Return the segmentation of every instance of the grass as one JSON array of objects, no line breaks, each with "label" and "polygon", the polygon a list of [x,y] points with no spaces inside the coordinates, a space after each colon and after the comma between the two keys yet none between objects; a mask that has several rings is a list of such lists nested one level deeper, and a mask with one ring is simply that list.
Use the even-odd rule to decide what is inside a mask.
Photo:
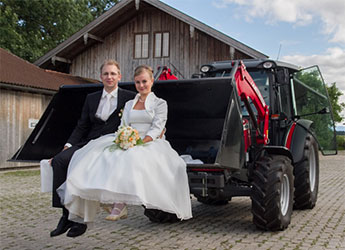
[{"label": "grass", "polygon": [[39,176],[40,174],[40,170],[26,170],[22,171],[14,171],[6,172],[1,175],[5,176],[22,177],[26,177]]}]

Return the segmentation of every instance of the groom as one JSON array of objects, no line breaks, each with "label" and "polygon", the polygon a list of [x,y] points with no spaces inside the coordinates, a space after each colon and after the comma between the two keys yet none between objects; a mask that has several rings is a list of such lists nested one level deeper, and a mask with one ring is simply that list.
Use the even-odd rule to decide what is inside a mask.
[{"label": "groom", "polygon": [[76,237],[81,235],[85,232],[87,228],[86,224],[79,223],[68,220],[69,211],[61,204],[60,198],[56,191],[66,180],[68,166],[74,152],[87,144],[90,140],[95,139],[103,135],[115,132],[120,123],[119,111],[123,108],[125,103],[135,97],[135,93],[117,87],[121,77],[120,68],[118,62],[111,60],[107,60],[102,65],[100,69],[101,74],[100,77],[104,86],[103,90],[89,94],[86,98],[79,121],[65,145],[63,150],[54,157],[51,162],[53,169],[53,184],[52,201],[53,207],[57,207],[62,208],[62,216],[55,230],[50,233],[51,238],[63,234],[68,230],[67,237]]}]

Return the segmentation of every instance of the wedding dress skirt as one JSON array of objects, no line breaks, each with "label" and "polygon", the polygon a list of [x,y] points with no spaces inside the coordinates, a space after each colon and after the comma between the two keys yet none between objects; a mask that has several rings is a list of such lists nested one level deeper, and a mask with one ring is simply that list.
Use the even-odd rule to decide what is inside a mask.
[{"label": "wedding dress skirt", "polygon": [[[83,218],[83,222],[93,222],[101,204],[111,204],[118,202],[134,205],[143,205],[147,208],[158,209],[167,212],[176,214],[179,219],[188,219],[192,217],[190,196],[185,162],[171,147],[168,141],[162,139],[158,139],[143,145],[136,146],[127,150],[117,149],[111,152],[107,147],[113,144],[115,138],[114,134],[109,134],[92,141],[74,153],[70,163],[66,182],[57,190],[64,205],[69,210],[72,221],[76,216]],[[151,125],[150,118],[145,111],[132,110],[132,117],[136,117],[139,122],[133,122],[129,125],[138,130],[140,135],[144,135]],[[146,117],[147,122],[141,122]]]}]

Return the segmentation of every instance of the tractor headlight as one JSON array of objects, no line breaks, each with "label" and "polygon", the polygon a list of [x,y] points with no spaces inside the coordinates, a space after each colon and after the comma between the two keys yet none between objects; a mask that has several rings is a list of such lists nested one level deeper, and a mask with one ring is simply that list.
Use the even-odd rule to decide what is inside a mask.
[{"label": "tractor headlight", "polygon": [[200,70],[202,73],[207,73],[211,68],[211,66],[207,65],[205,65],[201,67]]},{"label": "tractor headlight", "polygon": [[269,69],[272,68],[273,64],[272,62],[268,61],[263,63],[263,68]]}]

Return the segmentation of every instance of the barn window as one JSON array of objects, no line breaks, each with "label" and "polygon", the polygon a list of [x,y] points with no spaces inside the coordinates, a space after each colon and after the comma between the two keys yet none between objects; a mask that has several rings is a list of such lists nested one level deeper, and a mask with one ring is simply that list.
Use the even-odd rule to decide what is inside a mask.
[{"label": "barn window", "polygon": [[149,37],[148,33],[142,33],[138,34],[135,34],[134,54],[134,58],[148,58],[149,44]]},{"label": "barn window", "polygon": [[155,37],[154,42],[155,42],[154,47],[154,57],[168,57],[169,55],[169,32],[162,32],[158,33],[155,33]]}]

